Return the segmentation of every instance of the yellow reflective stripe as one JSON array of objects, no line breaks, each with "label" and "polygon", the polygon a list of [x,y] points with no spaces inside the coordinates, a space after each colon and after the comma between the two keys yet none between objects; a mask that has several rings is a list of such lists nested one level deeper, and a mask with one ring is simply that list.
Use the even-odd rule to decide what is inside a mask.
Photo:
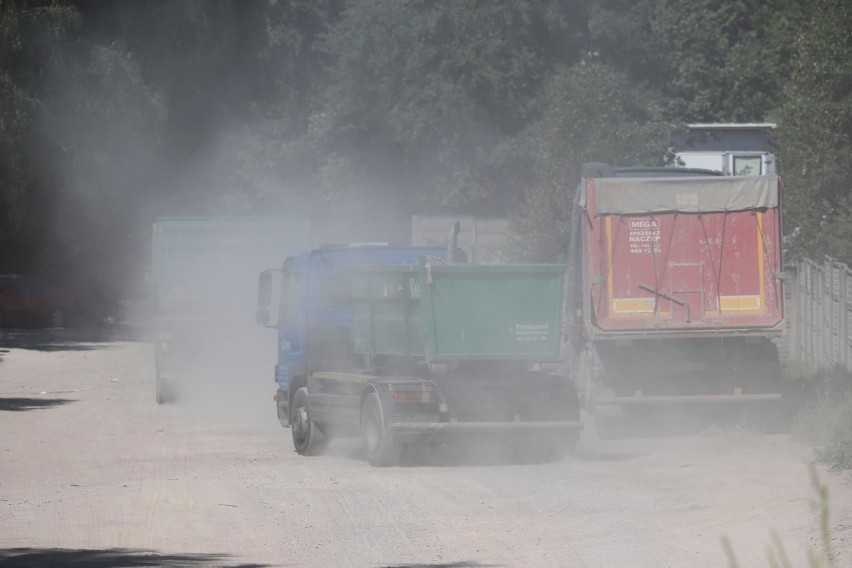
[{"label": "yellow reflective stripe", "polygon": [[614,313],[653,313],[655,305],[655,300],[652,298],[615,298],[612,305]]},{"label": "yellow reflective stripe", "polygon": [[739,295],[735,296],[720,296],[720,306],[722,310],[732,311],[747,310],[753,310],[760,309],[762,305],[762,295]]}]

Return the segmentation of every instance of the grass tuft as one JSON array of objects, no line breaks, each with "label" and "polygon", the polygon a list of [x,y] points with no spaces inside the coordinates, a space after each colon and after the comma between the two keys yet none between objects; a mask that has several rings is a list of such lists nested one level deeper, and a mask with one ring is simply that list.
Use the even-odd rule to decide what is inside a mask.
[{"label": "grass tuft", "polygon": [[[812,486],[816,495],[813,504],[814,508],[818,513],[821,550],[808,549],[807,558],[809,568],[837,568],[837,557],[832,546],[832,539],[830,525],[829,493],[828,486],[820,481],[815,465],[811,463],[810,472]],[[772,544],[767,547],[767,560],[770,568],[793,568],[784,545],[776,531],[772,531]],[[729,568],[740,568],[733,546],[727,536],[721,538]]]},{"label": "grass tuft", "polygon": [[825,373],[818,377],[820,384],[820,393],[816,400],[807,405],[799,415],[795,429],[800,438],[815,447],[815,456],[821,462],[836,470],[852,469],[852,375],[842,369],[836,369]]}]

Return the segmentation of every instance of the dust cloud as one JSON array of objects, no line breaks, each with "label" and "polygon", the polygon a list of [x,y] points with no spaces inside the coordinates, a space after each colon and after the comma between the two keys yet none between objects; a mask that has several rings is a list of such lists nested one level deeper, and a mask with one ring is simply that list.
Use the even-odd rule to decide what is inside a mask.
[{"label": "dust cloud", "polygon": [[[87,326],[115,322],[142,327],[154,350],[157,344],[169,343],[167,357],[176,378],[170,383],[171,404],[224,419],[277,423],[272,396],[275,392],[276,332],[255,324],[258,273],[265,269],[280,267],[287,256],[328,242],[375,241],[407,242],[410,214],[398,193],[377,181],[369,192],[362,186],[352,188],[331,200],[315,196],[308,181],[295,180],[278,166],[288,141],[281,138],[279,121],[232,115],[228,120],[197,110],[186,116],[163,116],[155,100],[170,93],[152,93],[150,99],[122,110],[139,114],[146,127],[143,133],[124,131],[110,121],[89,120],[78,112],[80,101],[104,96],[97,87],[68,89],[65,75],[54,77],[54,95],[46,104],[52,118],[45,142],[64,187],[45,212],[53,217],[33,264],[36,271],[45,272],[77,292],[80,311],[77,323]],[[199,219],[199,236],[183,250],[174,249],[182,281],[173,287],[174,302],[166,307],[157,296],[157,278],[172,278],[152,261],[152,226],[160,219]],[[310,226],[309,230],[277,242],[272,234],[253,249],[223,250],[214,229],[205,243],[204,219],[218,219],[225,223],[255,216],[270,216],[291,219],[294,227]],[[212,82],[204,100],[216,100],[216,93],[234,89],[226,77]],[[154,377],[155,355],[145,371]],[[92,155],[102,151],[102,160],[96,162]]]},{"label": "dust cloud", "polygon": [[[179,100],[180,90],[150,93],[137,104],[119,110],[139,114],[132,123],[99,121],[78,113],[80,101],[108,96],[98,90],[79,87],[70,93],[60,75],[47,106],[55,119],[49,137],[63,142],[62,152],[52,152],[69,188],[51,213],[56,219],[38,262],[65,276],[67,281],[83,293],[83,303],[94,319],[129,319],[144,327],[153,344],[169,344],[165,356],[175,377],[170,383],[173,404],[218,418],[277,424],[272,396],[276,388],[273,375],[277,354],[276,331],[258,326],[254,320],[257,275],[264,269],[279,267],[288,255],[325,244],[359,241],[408,243],[417,199],[376,174],[375,180],[359,178],[350,185],[332,179],[343,191],[324,192],[323,181],[295,178],[280,166],[299,159],[291,141],[281,138],[282,125],[277,121],[233,113],[226,119],[211,111],[218,94],[234,98],[232,76],[210,81],[200,108],[187,112],[188,100],[175,107],[187,111],[164,115],[159,98]],[[186,253],[187,267],[177,310],[158,311],[155,286],[159,267],[152,266],[151,227],[159,217],[223,217],[261,214],[281,216],[310,223],[310,234],[298,243],[269,240],[261,250],[243,250],[238,257],[219,256],[216,242],[195,244],[201,249]],[[459,450],[462,461],[494,458],[489,443],[472,443]],[[103,51],[94,59],[104,64],[118,55]],[[178,67],[162,75],[181,76]],[[192,304],[197,308],[187,313],[182,308]],[[668,430],[681,428],[679,419]],[[129,127],[146,127],[141,134]]]}]

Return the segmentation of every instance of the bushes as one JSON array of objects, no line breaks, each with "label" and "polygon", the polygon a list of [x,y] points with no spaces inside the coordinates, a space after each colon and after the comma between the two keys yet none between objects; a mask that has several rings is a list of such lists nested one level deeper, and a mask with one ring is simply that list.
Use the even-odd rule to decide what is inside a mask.
[{"label": "bushes", "polygon": [[814,379],[817,383],[820,393],[814,401],[805,407],[799,416],[795,430],[800,437],[810,444],[814,445],[817,459],[834,469],[852,469],[852,374],[840,367],[819,374]]},{"label": "bushes", "polygon": [[[837,555],[832,544],[833,537],[830,525],[830,515],[828,486],[820,481],[815,465],[811,464],[810,469],[812,485],[815,495],[812,505],[814,511],[818,513],[818,521],[820,549],[816,550],[812,549],[808,550],[807,561],[808,568],[835,568],[837,564]],[[766,548],[767,558],[770,568],[789,568],[793,567],[784,545],[777,533],[772,531],[772,544]],[[722,536],[722,545],[728,560],[729,568],[741,568],[729,538]]]}]

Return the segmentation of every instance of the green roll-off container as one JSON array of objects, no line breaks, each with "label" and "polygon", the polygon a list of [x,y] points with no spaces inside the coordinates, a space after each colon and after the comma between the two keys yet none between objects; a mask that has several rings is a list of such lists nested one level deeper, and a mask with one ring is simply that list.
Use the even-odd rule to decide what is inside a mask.
[{"label": "green roll-off container", "polygon": [[436,264],[424,260],[414,265],[388,265],[364,267],[353,274],[352,285],[354,314],[353,321],[353,343],[355,352],[363,354],[421,357],[430,362],[462,360],[526,359],[539,361],[559,359],[563,289],[563,265],[496,265]]}]

